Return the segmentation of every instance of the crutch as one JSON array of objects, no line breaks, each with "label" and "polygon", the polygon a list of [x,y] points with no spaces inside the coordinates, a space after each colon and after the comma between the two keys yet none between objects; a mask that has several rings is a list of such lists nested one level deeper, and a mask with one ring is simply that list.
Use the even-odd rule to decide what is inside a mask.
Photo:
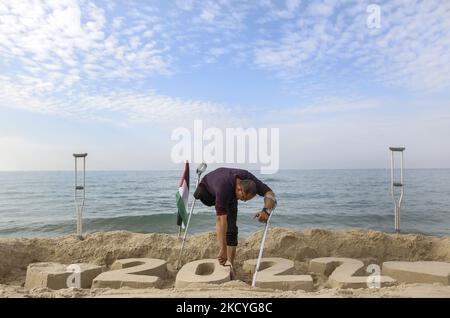
[{"label": "crutch", "polygon": [[257,274],[259,270],[262,257],[267,233],[269,225],[270,220],[272,216],[276,206],[276,201],[274,201],[274,205],[270,212],[267,222],[266,222],[264,231],[262,239],[259,253],[255,270],[252,281],[252,288],[256,286],[256,284]]},{"label": "crutch", "polygon": [[[78,154],[73,154],[75,161],[75,186],[74,199],[76,208],[77,222],[77,235],[78,239],[83,240],[82,231],[82,214],[84,209],[85,199],[85,165],[87,153],[80,153]],[[83,176],[82,181],[80,186],[78,183],[78,175],[77,162],[79,158],[83,158]],[[78,194],[80,190],[81,194],[79,196]]]},{"label": "crutch", "polygon": [[[400,210],[403,197],[403,184],[404,186],[403,179],[403,153],[406,147],[389,147],[391,154],[391,194],[394,204],[394,217],[395,229],[396,233],[400,233]],[[400,169],[400,182],[394,181],[394,169],[395,171],[394,162],[394,152],[401,152]],[[396,199],[394,193],[394,188],[400,188],[400,196],[398,202]]]},{"label": "crutch", "polygon": [[[176,267],[177,267],[178,270],[181,263],[181,261],[182,255],[187,236],[188,230],[191,220],[192,215],[196,201],[196,198],[194,197],[189,214],[188,221],[184,232],[183,239]],[[205,171],[207,167],[206,163],[201,163],[197,169],[196,171],[197,175],[196,188],[195,186],[196,190],[198,186],[200,181],[201,174]],[[195,189],[194,192],[195,194]]]}]

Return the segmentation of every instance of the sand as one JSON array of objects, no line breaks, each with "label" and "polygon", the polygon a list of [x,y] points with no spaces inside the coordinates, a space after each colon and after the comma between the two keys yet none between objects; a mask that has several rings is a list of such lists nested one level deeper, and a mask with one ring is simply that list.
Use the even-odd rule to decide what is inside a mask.
[{"label": "sand", "polygon": [[[37,262],[57,262],[65,264],[85,262],[100,265],[110,266],[116,259],[149,257],[167,260],[172,269],[177,259],[181,241],[176,236],[164,234],[141,234],[122,231],[91,233],[82,241],[77,240],[75,236],[66,236],[54,238],[6,238],[0,239],[0,297],[450,297],[450,287],[436,284],[405,284],[379,289],[351,289],[327,288],[325,284],[326,278],[313,274],[314,288],[313,292],[295,291],[283,291],[267,289],[252,289],[249,285],[252,278],[241,269],[243,261],[257,257],[262,231],[257,232],[239,242],[236,263],[236,280],[219,285],[200,284],[181,289],[174,289],[175,271],[167,279],[162,289],[134,289],[128,288],[116,289],[64,289],[55,291],[44,288],[27,290],[24,286],[27,264]],[[276,228],[269,230],[264,257],[283,257],[294,261],[297,274],[309,274],[308,265],[311,258],[331,256],[356,258],[362,260],[366,265],[374,263],[380,265],[385,261],[437,261],[450,262],[450,237],[436,237],[420,235],[400,235],[359,229],[334,231],[318,229],[299,231],[289,229]],[[215,233],[205,233],[189,237],[184,254],[184,262],[217,257]]]}]

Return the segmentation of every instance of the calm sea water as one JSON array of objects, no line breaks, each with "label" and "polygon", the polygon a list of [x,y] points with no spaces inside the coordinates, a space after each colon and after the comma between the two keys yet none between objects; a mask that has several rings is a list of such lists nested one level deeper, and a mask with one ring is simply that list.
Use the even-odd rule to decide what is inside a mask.
[{"label": "calm sea water", "polygon": [[[258,176],[276,192],[279,203],[271,225],[301,229],[312,228],[363,228],[393,232],[394,228],[393,204],[390,195],[390,170],[283,170],[274,175]],[[177,233],[175,197],[182,171],[161,171],[111,172],[88,171],[86,181],[86,205],[84,215],[84,232],[127,230],[135,232],[150,232]],[[0,236],[21,236],[25,237],[54,236],[74,233],[76,229],[75,208],[73,198],[73,172],[0,172]],[[405,191],[401,217],[401,228],[403,232],[437,235],[450,235],[450,169],[405,170]],[[262,206],[262,199],[257,197],[251,201],[239,204],[238,224],[240,233],[244,236],[264,227],[259,223],[251,218]],[[196,205],[191,227],[192,232],[214,231],[215,227],[214,209],[200,205]],[[191,190],[195,181],[191,180]]]}]

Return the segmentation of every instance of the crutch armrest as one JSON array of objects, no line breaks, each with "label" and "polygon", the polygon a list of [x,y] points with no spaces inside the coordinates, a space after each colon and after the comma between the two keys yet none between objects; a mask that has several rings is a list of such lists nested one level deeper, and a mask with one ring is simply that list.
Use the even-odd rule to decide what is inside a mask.
[{"label": "crutch armrest", "polygon": [[72,155],[76,158],[83,158],[87,156],[89,154],[85,153],[75,153]]},{"label": "crutch armrest", "polygon": [[392,151],[398,151],[403,152],[405,149],[405,147],[390,147],[388,148]]}]

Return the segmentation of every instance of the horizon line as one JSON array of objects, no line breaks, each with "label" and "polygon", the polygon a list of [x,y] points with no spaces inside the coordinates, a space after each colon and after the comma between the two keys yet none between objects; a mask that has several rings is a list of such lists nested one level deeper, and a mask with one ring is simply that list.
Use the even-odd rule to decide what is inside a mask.
[{"label": "horizon line", "polygon": [[[91,169],[86,169],[86,171],[95,172],[150,172],[173,171],[177,171],[184,170],[181,168],[179,169]],[[278,169],[278,171],[288,171],[301,170],[305,171],[314,170],[390,170],[390,168],[284,168],[282,169]],[[9,172],[74,172],[74,170],[25,170],[0,170],[0,173]],[[404,168],[404,170],[450,170],[450,167],[435,167],[431,168],[427,167],[425,168]],[[237,168],[252,171],[257,171],[260,169],[251,169]],[[218,167],[213,170],[218,168]]]}]

